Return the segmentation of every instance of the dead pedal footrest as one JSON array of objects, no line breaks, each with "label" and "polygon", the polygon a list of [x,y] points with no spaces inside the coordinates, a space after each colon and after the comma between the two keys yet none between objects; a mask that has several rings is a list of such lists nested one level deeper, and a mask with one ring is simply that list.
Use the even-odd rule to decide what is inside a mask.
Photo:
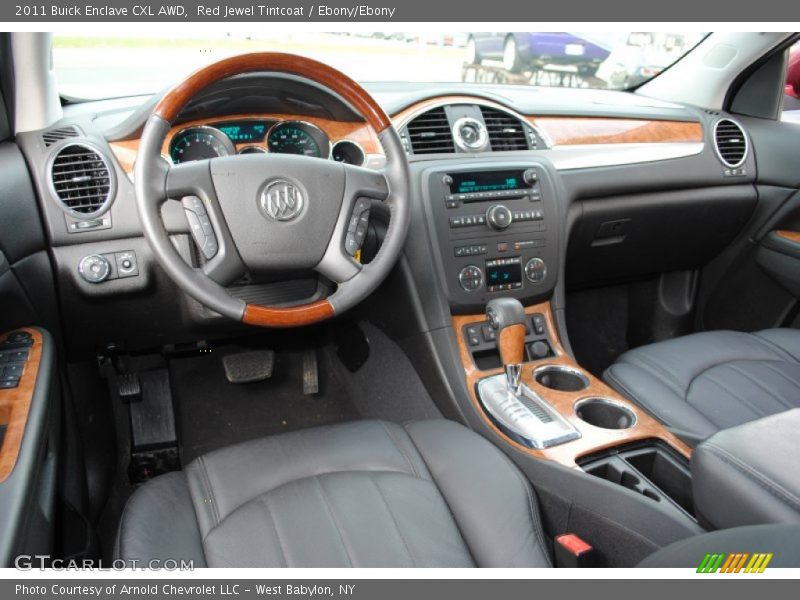
[{"label": "dead pedal footrest", "polygon": [[275,359],[275,353],[271,350],[259,350],[229,355],[223,357],[223,364],[227,380],[231,383],[236,384],[248,383],[262,381],[271,377],[273,370]]}]

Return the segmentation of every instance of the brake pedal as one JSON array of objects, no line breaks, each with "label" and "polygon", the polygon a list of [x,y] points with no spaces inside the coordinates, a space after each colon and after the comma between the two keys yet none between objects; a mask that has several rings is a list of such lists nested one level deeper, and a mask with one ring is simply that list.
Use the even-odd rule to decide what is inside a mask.
[{"label": "brake pedal", "polygon": [[234,384],[251,383],[266,380],[272,376],[275,359],[275,353],[271,350],[261,350],[229,355],[222,358],[226,377],[229,382]]},{"label": "brake pedal", "polygon": [[319,387],[318,364],[316,350],[310,349],[303,352],[303,391],[304,395],[313,395],[319,393]]}]

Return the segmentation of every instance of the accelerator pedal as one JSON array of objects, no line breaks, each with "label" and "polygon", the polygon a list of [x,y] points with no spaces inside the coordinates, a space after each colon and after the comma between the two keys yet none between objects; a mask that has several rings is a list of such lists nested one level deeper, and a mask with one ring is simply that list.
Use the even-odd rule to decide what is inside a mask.
[{"label": "accelerator pedal", "polygon": [[316,350],[310,349],[303,352],[303,391],[304,395],[313,395],[319,393],[319,387],[318,364]]},{"label": "accelerator pedal", "polygon": [[228,355],[223,358],[223,364],[227,380],[231,383],[236,384],[251,383],[266,380],[272,376],[275,359],[275,353],[271,350],[260,350]]}]

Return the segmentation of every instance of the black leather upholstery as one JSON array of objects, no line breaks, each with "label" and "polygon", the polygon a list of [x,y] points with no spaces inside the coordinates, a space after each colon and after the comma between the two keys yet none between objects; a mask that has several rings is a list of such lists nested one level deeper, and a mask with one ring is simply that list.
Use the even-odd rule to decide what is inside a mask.
[{"label": "black leather upholstery", "polygon": [[719,430],[731,427],[768,415],[800,407],[800,331],[789,329],[774,329],[751,334],[729,331],[705,332],[648,345],[625,353],[604,373],[604,379],[613,387],[634,401],[668,426],[684,433],[687,438],[703,439]]},{"label": "black leather upholstery", "polygon": [[707,522],[719,529],[744,525],[768,523],[800,523],[800,477],[797,466],[797,454],[800,447],[800,409],[794,409],[719,432],[706,440],[695,449],[692,458],[693,492],[697,512]]},{"label": "black leather upholstery", "polygon": [[320,567],[433,566],[444,567],[475,566],[533,567],[549,566],[534,491],[509,459],[488,441],[460,425],[446,421],[425,421],[402,426],[378,421],[363,421],[254,440],[214,452],[192,462],[184,472],[161,476],[140,487],[129,500],[121,521],[115,557],[145,561],[155,558],[194,559],[196,566]]},{"label": "black leather upholstery", "polygon": [[688,538],[674,543],[654,553],[641,562],[638,566],[648,568],[698,568],[706,553],[772,553],[773,556],[769,563],[769,568],[793,568],[800,567],[800,525],[758,525],[722,530]]}]

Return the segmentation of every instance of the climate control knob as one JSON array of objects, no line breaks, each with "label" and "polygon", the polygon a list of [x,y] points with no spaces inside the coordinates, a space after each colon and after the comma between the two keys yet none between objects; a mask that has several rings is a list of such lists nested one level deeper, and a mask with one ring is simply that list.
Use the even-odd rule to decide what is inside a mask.
[{"label": "climate control knob", "polygon": [[474,265],[468,265],[462,269],[459,275],[459,282],[461,286],[465,291],[470,292],[477,290],[483,285],[483,273],[480,268]]},{"label": "climate control knob", "polygon": [[111,272],[111,267],[108,259],[101,255],[90,255],[84,257],[79,264],[78,270],[83,279],[90,283],[100,283],[106,280],[109,276]]},{"label": "climate control knob", "polygon": [[545,263],[540,257],[534,257],[527,262],[524,269],[526,277],[531,283],[539,283],[545,279],[547,272],[547,268]]},{"label": "climate control knob", "polygon": [[510,226],[513,221],[513,216],[511,211],[505,205],[493,205],[487,210],[486,217],[487,224],[491,228],[499,231],[504,230]]}]

